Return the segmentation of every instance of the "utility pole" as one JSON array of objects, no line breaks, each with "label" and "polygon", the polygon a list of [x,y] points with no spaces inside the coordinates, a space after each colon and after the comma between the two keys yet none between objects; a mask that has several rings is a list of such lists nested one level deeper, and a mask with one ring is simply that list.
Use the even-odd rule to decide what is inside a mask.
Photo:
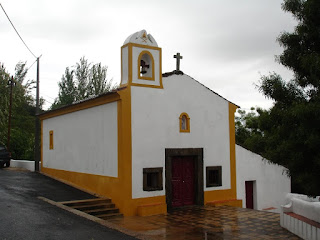
[{"label": "utility pole", "polygon": [[13,87],[15,83],[14,82],[13,77],[12,75],[11,80],[8,81],[8,85],[10,86],[10,92],[9,109],[8,126],[7,144],[7,148],[9,152],[10,150],[10,141],[11,125],[11,117],[12,101],[12,97]]},{"label": "utility pole", "polygon": [[38,116],[40,112],[39,105],[40,105],[39,102],[39,56],[37,59],[37,77],[36,96],[36,108],[35,133],[35,171],[38,172],[39,172],[40,153],[40,123],[39,118]]}]

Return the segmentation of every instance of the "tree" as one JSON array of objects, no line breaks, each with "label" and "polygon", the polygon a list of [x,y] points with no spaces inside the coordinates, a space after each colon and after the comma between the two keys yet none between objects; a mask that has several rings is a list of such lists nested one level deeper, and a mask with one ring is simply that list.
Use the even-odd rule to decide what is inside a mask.
[{"label": "tree", "polygon": [[90,91],[88,87],[89,85],[90,64],[89,62],[88,64],[88,60],[83,57],[82,56],[79,63],[76,63],[75,74],[77,82],[77,89],[76,96],[76,100],[79,101],[83,100],[89,97],[88,90]]},{"label": "tree", "polygon": [[263,132],[261,131],[260,120],[260,116],[266,111],[258,107],[257,109],[252,107],[248,113],[244,110],[239,109],[235,118],[235,135],[237,144],[258,154],[263,154],[263,146],[265,145]]},{"label": "tree", "polygon": [[[10,149],[12,153],[12,157],[15,159],[33,159],[34,151],[35,114],[35,101],[31,94],[31,91],[34,87],[34,81],[27,81],[25,80],[27,72],[26,63],[19,62],[16,66],[14,80],[16,84],[13,88],[12,115],[11,113],[11,134]],[[4,65],[0,65],[0,96],[1,94],[0,103],[1,108],[0,115],[0,143],[7,144],[9,104],[9,87],[7,86],[10,75],[5,69]]]},{"label": "tree", "polygon": [[[263,141],[251,142],[253,146],[247,145],[251,150],[258,145],[264,144],[258,152],[273,162],[287,167],[292,178],[292,191],[303,193],[309,195],[320,195],[320,188],[319,188],[320,176],[320,100],[320,1],[316,0],[285,0],[282,6],[285,11],[291,12],[298,22],[293,33],[283,32],[278,39],[280,44],[284,49],[283,53],[277,57],[278,62],[294,72],[294,77],[289,81],[283,80],[279,74],[272,73],[268,76],[262,76],[259,86],[259,91],[266,97],[274,101],[273,107],[266,111],[260,111],[258,115],[252,118],[257,121],[259,130]],[[249,134],[249,139],[254,136]]]},{"label": "tree", "polygon": [[58,83],[59,87],[59,90],[58,99],[56,99],[53,105],[57,107],[62,106],[69,105],[75,102],[76,100],[76,89],[74,81],[74,71],[69,69],[68,66],[65,71],[65,73],[62,77],[61,81]]},{"label": "tree", "polygon": [[60,82],[58,83],[59,87],[59,94],[53,105],[52,104],[51,109],[55,109],[64,106],[69,105],[75,102],[84,100],[89,98],[94,97],[106,92],[112,91],[112,90],[117,87],[112,85],[112,79],[107,81],[107,67],[100,64],[102,63],[93,64],[89,63],[83,56],[77,64],[73,67],[69,68],[69,67],[66,68],[65,73],[62,77]]}]

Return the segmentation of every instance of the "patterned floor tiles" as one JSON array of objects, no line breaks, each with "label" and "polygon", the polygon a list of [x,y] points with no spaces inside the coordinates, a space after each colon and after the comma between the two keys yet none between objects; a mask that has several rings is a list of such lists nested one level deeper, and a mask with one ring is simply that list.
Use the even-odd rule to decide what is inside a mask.
[{"label": "patterned floor tiles", "polygon": [[166,215],[160,215],[145,217],[127,217],[108,220],[122,228],[130,230],[138,233],[141,239],[170,240],[180,240],[220,239],[299,239],[298,237],[285,230],[279,225],[280,219],[279,214],[225,206],[218,207],[202,206],[193,206],[176,209]]}]

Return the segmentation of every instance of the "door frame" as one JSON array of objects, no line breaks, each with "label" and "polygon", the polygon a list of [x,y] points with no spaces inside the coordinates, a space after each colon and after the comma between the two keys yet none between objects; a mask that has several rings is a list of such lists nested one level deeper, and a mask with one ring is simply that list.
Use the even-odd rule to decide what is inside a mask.
[{"label": "door frame", "polygon": [[183,157],[184,156],[189,156],[193,157],[195,165],[194,170],[195,192],[194,190],[195,198],[195,205],[204,205],[204,192],[203,181],[204,183],[203,174],[203,148],[165,148],[165,179],[166,201],[168,210],[172,210],[172,187],[171,183],[172,177],[172,161],[174,157],[179,156]]},{"label": "door frame", "polygon": [[247,205],[248,205],[247,200],[247,195],[248,197],[247,192],[247,182],[251,184],[252,184],[252,209],[257,209],[257,205],[256,188],[256,180],[246,180],[244,186],[245,184],[245,202],[246,208],[248,208]]}]

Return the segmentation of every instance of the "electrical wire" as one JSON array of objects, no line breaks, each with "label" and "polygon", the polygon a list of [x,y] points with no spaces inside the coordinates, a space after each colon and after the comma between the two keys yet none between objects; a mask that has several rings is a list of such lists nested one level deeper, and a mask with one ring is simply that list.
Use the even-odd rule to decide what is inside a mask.
[{"label": "electrical wire", "polygon": [[[42,96],[41,96],[44,101],[51,104],[52,106],[53,103],[47,100]],[[31,96],[35,98],[36,98],[35,94],[31,93]],[[47,97],[49,97],[48,95]],[[50,98],[51,98],[51,97],[50,96]]]},{"label": "electrical wire", "polygon": [[9,21],[12,26],[19,37],[23,43],[32,55],[36,58],[37,58],[26,44],[25,42],[20,35],[11,21],[9,17],[3,7],[1,3],[0,4],[0,5],[2,9]]},{"label": "electrical wire", "polygon": [[31,69],[31,68],[34,64],[35,63],[37,62],[37,59],[36,59],[26,71],[30,71],[28,70]]},{"label": "electrical wire", "polygon": [[42,95],[47,97],[53,100],[55,100],[55,98],[53,98],[47,95],[43,94]]}]

